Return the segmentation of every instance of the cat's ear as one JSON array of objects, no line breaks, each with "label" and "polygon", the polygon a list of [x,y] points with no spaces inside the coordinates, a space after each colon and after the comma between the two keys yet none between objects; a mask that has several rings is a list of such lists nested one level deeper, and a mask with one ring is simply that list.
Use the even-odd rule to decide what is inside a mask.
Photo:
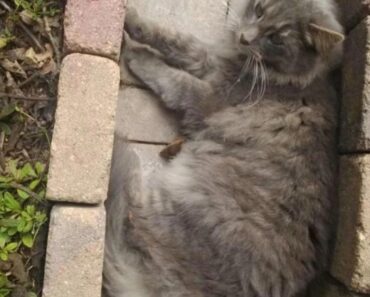
[{"label": "cat's ear", "polygon": [[315,47],[321,54],[325,56],[329,55],[332,49],[338,44],[344,41],[345,37],[342,33],[331,30],[313,23],[310,23],[308,29],[312,42]]}]

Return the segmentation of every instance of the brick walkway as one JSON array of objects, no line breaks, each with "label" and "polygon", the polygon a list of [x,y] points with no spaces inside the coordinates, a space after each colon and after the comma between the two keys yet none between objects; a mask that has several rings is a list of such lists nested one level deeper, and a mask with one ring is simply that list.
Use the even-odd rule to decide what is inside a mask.
[{"label": "brick walkway", "polygon": [[124,1],[118,0],[93,1],[87,0],[68,0],[65,15],[65,53],[69,54],[63,60],[59,83],[58,105],[51,151],[51,156],[47,194],[48,199],[57,202],[51,212],[43,294],[44,297],[99,297],[101,292],[105,229],[105,210],[102,203],[107,197],[114,133],[116,109],[119,89],[120,71],[117,63],[120,53],[125,7]]}]

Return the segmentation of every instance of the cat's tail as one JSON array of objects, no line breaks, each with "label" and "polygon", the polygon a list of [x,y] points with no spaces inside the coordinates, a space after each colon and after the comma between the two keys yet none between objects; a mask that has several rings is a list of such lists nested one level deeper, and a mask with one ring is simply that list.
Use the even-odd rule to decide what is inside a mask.
[{"label": "cat's tail", "polygon": [[104,266],[103,277],[103,297],[149,297],[150,295],[145,288],[142,271],[140,266],[141,258],[140,254],[130,247],[130,239],[128,234],[130,210],[130,203],[135,195],[140,195],[141,176],[140,175],[140,162],[137,156],[129,147],[129,145],[122,137],[116,136],[114,145],[108,198],[106,203],[107,219]]}]

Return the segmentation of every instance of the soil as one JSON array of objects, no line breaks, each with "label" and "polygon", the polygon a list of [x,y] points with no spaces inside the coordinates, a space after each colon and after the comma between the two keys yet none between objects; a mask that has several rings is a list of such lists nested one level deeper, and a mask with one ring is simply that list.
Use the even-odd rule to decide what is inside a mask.
[{"label": "soil", "polygon": [[[57,86],[61,57],[62,35],[62,21],[64,1],[56,0],[0,0],[0,176],[6,176],[6,164],[9,159],[17,160],[19,167],[26,163],[34,164],[38,161],[48,166],[50,142],[52,134],[57,93]],[[41,230],[32,249],[21,249],[10,255],[8,261],[0,261],[0,272],[6,274],[14,285],[10,294],[0,295],[14,297],[29,297],[30,287],[37,296],[41,294],[43,274],[43,266],[46,244],[47,227],[46,223]],[[43,211],[48,210],[50,206],[42,205]]]}]

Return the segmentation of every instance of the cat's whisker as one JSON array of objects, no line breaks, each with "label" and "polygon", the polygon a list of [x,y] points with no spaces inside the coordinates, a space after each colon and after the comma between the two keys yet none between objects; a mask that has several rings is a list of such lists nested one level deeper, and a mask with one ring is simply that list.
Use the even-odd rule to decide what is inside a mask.
[{"label": "cat's whisker", "polygon": [[258,50],[252,47],[248,47],[248,49],[252,55],[253,55],[257,62],[260,61],[261,61],[262,57],[260,53],[259,54]]},{"label": "cat's whisker", "polygon": [[260,97],[261,93],[263,90],[265,82],[265,74],[263,65],[262,61],[258,61],[258,66],[260,69],[260,75],[259,79],[260,78],[259,91],[259,95]]},{"label": "cat's whisker", "polygon": [[240,26],[240,22],[238,20],[228,19],[223,23],[224,25],[224,26],[228,27],[232,26],[230,27],[239,28]]},{"label": "cat's whisker", "polygon": [[240,78],[246,77],[245,76],[249,71],[251,67],[249,66],[253,65],[253,57],[250,55],[248,55],[246,62],[243,67],[240,74]]},{"label": "cat's whisker", "polygon": [[215,25],[219,25],[223,27],[227,30],[228,29],[232,29],[233,32],[237,30],[240,26],[240,21],[236,19],[233,19],[229,18],[225,21],[226,20],[214,22]]},{"label": "cat's whisker", "polygon": [[228,21],[224,23],[224,27],[230,27],[234,29],[235,31],[239,29],[240,27],[240,23],[237,21]]},{"label": "cat's whisker", "polygon": [[258,62],[259,62],[258,58],[255,54],[255,53],[252,48],[252,51],[251,51],[253,54],[254,61],[253,78],[253,84],[254,84],[252,89],[253,93],[255,89],[256,88],[259,77],[259,66]]},{"label": "cat's whisker", "polygon": [[248,55],[246,60],[237,78],[233,84],[232,84],[227,93],[229,97],[232,91],[245,75],[248,71],[248,69],[252,61],[251,61],[252,59],[250,55]]},{"label": "cat's whisker", "polygon": [[234,24],[230,23],[229,24],[225,23],[224,26],[225,29],[229,31],[234,32],[237,30],[238,26],[238,24]]},{"label": "cat's whisker", "polygon": [[240,22],[237,20],[230,19],[224,23],[226,24],[224,25],[229,26],[233,26],[238,27],[240,26]]},{"label": "cat's whisker", "polygon": [[253,99],[249,105],[247,106],[252,107],[256,105],[263,99],[263,95],[265,91],[265,85],[262,72],[264,72],[263,71],[260,64],[256,64],[257,75],[260,80],[260,84],[256,84],[257,88],[255,93],[256,95],[252,97],[253,93],[254,93],[255,87],[252,89],[248,99]]},{"label": "cat's whisker", "polygon": [[261,82],[259,90],[259,92],[258,97],[260,101],[263,97],[267,87],[267,75],[265,66],[263,62],[264,61],[260,61],[259,63],[261,70]]},{"label": "cat's whisker", "polygon": [[254,74],[253,85],[254,83],[252,90],[252,94],[251,92],[250,99],[251,99],[254,92],[257,91],[258,83],[260,77],[259,73],[260,75],[260,70],[259,65],[257,60],[255,60]]},{"label": "cat's whisker", "polygon": [[256,98],[253,104],[254,105],[260,102],[261,99],[262,101],[266,88],[266,77],[265,68],[262,61],[260,60],[261,61],[257,61],[257,66],[259,71],[258,74],[259,84],[256,86],[258,86],[256,94],[257,94]]},{"label": "cat's whisker", "polygon": [[255,96],[256,100],[254,101],[252,105],[256,104],[257,103],[262,99],[266,89],[267,79],[266,73],[265,66],[263,62],[261,54],[255,49],[250,47],[251,48],[248,48],[249,53],[252,55],[254,63],[253,72],[253,80],[251,85],[251,89],[249,93],[244,100],[249,99],[251,98],[253,94],[257,95]]},{"label": "cat's whisker", "polygon": [[253,69],[251,72],[253,76],[252,77],[252,82],[250,90],[248,94],[244,97],[242,101],[246,101],[246,100],[250,99],[253,93],[257,82],[258,76],[258,72],[259,72],[257,64],[257,61],[256,61],[254,56],[252,54]]}]

